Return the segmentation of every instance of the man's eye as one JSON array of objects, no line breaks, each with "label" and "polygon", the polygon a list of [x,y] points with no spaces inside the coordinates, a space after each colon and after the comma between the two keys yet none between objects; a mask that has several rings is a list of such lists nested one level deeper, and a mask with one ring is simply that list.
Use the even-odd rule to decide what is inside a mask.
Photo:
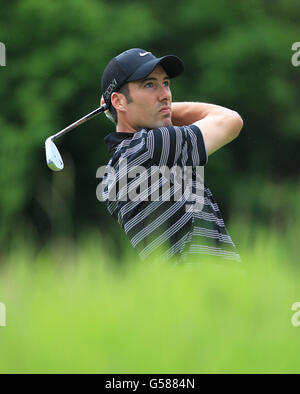
[{"label": "man's eye", "polygon": [[153,85],[153,83],[149,82],[151,83],[148,83],[144,86],[147,87],[152,87]]},{"label": "man's eye", "polygon": [[170,82],[169,81],[165,81],[164,84],[164,86],[170,86]]}]

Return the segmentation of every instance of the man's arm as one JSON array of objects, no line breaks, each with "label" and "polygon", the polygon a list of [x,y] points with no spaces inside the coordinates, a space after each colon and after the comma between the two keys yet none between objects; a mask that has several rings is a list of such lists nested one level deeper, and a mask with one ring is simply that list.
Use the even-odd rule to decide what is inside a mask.
[{"label": "man's arm", "polygon": [[172,121],[174,126],[180,126],[194,124],[199,127],[202,133],[206,149],[208,155],[212,154],[223,146],[230,142],[238,136],[243,125],[243,121],[238,113],[229,109],[213,104],[184,102],[182,103],[172,103]]}]

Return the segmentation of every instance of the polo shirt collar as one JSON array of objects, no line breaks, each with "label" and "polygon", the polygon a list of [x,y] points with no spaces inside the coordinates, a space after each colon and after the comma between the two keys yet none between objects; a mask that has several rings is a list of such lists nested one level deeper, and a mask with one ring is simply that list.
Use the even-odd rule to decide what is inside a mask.
[{"label": "polo shirt collar", "polygon": [[114,152],[113,151],[123,140],[132,138],[134,134],[135,133],[129,132],[112,132],[105,137],[104,140],[108,147],[110,153]]},{"label": "polo shirt collar", "polygon": [[134,134],[140,130],[145,130],[147,131],[151,129],[140,128],[135,132],[113,132],[104,137],[104,140],[108,147],[109,152],[112,153],[123,140],[127,139],[131,139],[134,135]]}]

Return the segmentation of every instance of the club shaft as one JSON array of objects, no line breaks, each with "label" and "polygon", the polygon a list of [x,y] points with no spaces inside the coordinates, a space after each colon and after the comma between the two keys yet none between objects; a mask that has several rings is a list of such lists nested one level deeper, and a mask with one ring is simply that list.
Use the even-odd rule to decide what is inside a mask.
[{"label": "club shaft", "polygon": [[91,119],[100,113],[105,111],[107,108],[105,104],[101,106],[88,114],[60,131],[51,137],[52,140],[59,138],[68,132],[82,124]]}]

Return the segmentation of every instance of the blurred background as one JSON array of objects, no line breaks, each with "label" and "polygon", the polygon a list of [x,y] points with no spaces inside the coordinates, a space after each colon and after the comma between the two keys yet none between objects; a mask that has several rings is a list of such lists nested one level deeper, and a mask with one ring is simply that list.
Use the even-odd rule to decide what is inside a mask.
[{"label": "blurred background", "polygon": [[[0,327],[0,373],[46,372],[171,373],[227,372],[298,373],[299,369],[299,304],[300,175],[299,170],[300,133],[300,54],[292,50],[293,43],[300,42],[300,9],[298,0],[159,0],[143,1],[127,0],[54,0],[43,2],[36,0],[0,0],[0,41],[6,46],[6,66],[0,66],[0,302],[2,309],[1,323],[6,317],[6,327]],[[243,116],[244,126],[238,139],[210,156],[205,171],[205,181],[220,206],[227,227],[247,267],[245,277],[230,266],[199,265],[199,273],[181,266],[174,270],[158,261],[148,265],[140,264],[121,228],[96,198],[96,168],[107,164],[109,157],[103,138],[115,128],[105,116],[98,116],[56,142],[66,165],[62,172],[54,173],[46,166],[44,146],[45,139],[99,106],[101,74],[110,59],[125,50],[137,46],[156,55],[176,54],[185,61],[186,72],[172,82],[173,101],[200,101],[218,104],[235,110]]]},{"label": "blurred background", "polygon": [[[101,74],[110,59],[128,48],[137,47],[153,52],[157,56],[176,54],[184,60],[186,69],[184,75],[172,82],[173,101],[200,101],[218,104],[236,110],[244,118],[244,126],[239,138],[211,156],[205,170],[205,179],[219,204],[229,231],[237,247],[244,242],[251,248],[251,238],[258,228],[277,234],[289,251],[290,261],[297,263],[300,215],[299,139],[300,135],[300,68],[292,65],[292,44],[300,41],[300,8],[297,0],[251,0],[244,2],[229,0],[166,0],[138,1],[72,0],[41,2],[37,0],[8,1],[0,0],[0,41],[6,45],[6,67],[0,67],[0,186],[0,241],[2,257],[20,241],[33,243],[38,250],[52,239],[76,241],[81,235],[92,232],[112,246],[111,252],[119,256],[125,236],[119,226],[107,212],[104,204],[96,199],[96,170],[107,163],[109,157],[103,138],[114,129],[114,125],[101,115],[76,129],[57,142],[65,163],[65,169],[60,173],[53,173],[46,167],[44,145],[45,139],[99,106]],[[247,239],[242,237],[246,228]]]}]

